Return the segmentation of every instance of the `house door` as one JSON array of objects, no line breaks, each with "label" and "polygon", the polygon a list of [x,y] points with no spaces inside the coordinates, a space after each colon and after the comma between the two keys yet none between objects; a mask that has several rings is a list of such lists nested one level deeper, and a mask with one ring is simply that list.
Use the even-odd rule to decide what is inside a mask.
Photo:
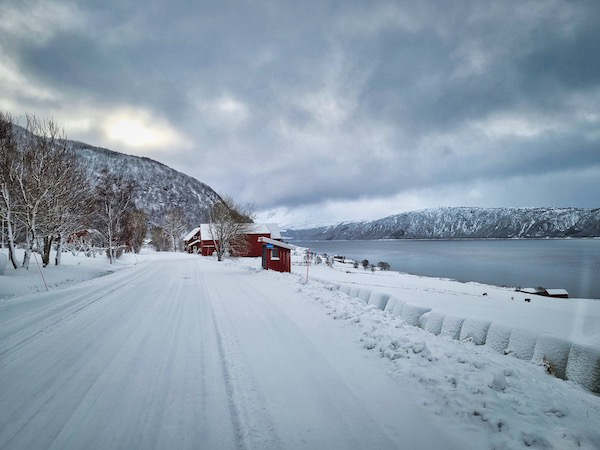
[{"label": "house door", "polygon": [[267,269],[267,253],[268,251],[265,245],[262,248],[262,267],[263,269]]}]

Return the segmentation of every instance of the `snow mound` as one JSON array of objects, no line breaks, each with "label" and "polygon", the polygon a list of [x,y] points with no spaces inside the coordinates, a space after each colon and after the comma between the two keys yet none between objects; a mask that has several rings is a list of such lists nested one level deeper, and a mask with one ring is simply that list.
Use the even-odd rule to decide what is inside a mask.
[{"label": "snow mound", "polygon": [[512,329],[507,349],[506,348],[505,354],[510,354],[520,359],[528,360],[532,359],[536,342],[536,335],[525,330],[517,329]]},{"label": "snow mound", "polygon": [[502,391],[506,390],[507,386],[506,378],[504,372],[500,371],[494,374],[492,380],[489,385],[490,388],[497,391]]},{"label": "snow mound", "polygon": [[440,335],[454,339],[458,339],[460,335],[460,332],[465,318],[460,318],[452,316],[445,316],[443,320],[441,331]]},{"label": "snow mound", "polygon": [[432,310],[428,308],[405,303],[403,306],[402,311],[400,315],[403,320],[408,324],[414,326],[419,326],[419,320],[422,315]]},{"label": "snow mound", "polygon": [[366,304],[368,304],[370,296],[371,296],[371,292],[369,289],[361,288],[358,293],[358,298],[364,302]]},{"label": "snow mound", "polygon": [[468,340],[472,342],[477,345],[481,345],[485,344],[487,333],[490,326],[490,321],[485,321],[470,319],[466,319],[463,323],[460,334],[460,340],[464,341]]},{"label": "snow mound", "polygon": [[432,312],[427,313],[423,316],[424,320],[424,324],[423,328],[430,333],[438,336],[441,332],[444,316],[443,314],[437,313],[432,311]]},{"label": "snow mound", "polygon": [[590,347],[577,344],[573,344],[570,349],[566,371],[567,379],[571,380],[596,393],[600,393],[600,349]]},{"label": "snow mound", "polygon": [[340,287],[340,291],[345,294],[350,295],[351,291],[351,287],[349,286],[343,285]]},{"label": "snow mound", "polygon": [[390,298],[391,297],[387,294],[374,292],[371,296],[369,300],[368,304],[372,305],[381,310],[385,310],[385,309]]},{"label": "snow mound", "polygon": [[349,295],[353,297],[358,297],[360,290],[360,288],[356,287],[352,287],[351,286]]},{"label": "snow mound", "polygon": [[494,323],[492,323],[489,328],[488,331],[485,345],[488,346],[498,353],[504,353],[508,346],[511,333],[511,329],[508,327]]},{"label": "snow mound", "polygon": [[403,307],[405,303],[405,302],[397,298],[392,296],[388,301],[387,306],[386,304],[385,312],[387,312],[394,316],[401,316]]},{"label": "snow mound", "polygon": [[564,379],[566,378],[566,368],[571,345],[568,341],[556,337],[541,335],[543,336],[538,336],[532,360],[538,364],[544,365],[549,373],[559,378]]}]

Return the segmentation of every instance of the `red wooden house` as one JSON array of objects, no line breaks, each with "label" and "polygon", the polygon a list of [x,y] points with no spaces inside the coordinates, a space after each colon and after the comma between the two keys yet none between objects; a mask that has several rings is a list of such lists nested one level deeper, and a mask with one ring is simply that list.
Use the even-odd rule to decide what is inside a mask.
[{"label": "red wooden house", "polygon": [[262,265],[263,269],[279,271],[280,272],[291,272],[291,252],[294,248],[293,246],[280,241],[263,237],[261,237],[257,240],[262,244]]},{"label": "red wooden house", "polygon": [[[259,238],[263,237],[275,240],[280,240],[281,236],[279,228],[277,224],[269,223],[264,224],[247,224],[245,228],[245,233],[247,241],[246,252],[235,256],[252,257],[258,257],[262,255],[262,243],[259,242]],[[209,224],[201,224],[200,226],[191,231],[183,238],[186,250],[190,253],[197,253],[206,256],[212,255],[215,250],[215,243],[212,237]]]}]

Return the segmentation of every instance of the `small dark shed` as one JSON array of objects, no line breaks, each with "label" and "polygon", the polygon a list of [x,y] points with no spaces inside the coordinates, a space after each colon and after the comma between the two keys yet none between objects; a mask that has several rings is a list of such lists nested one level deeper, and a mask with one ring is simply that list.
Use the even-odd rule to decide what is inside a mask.
[{"label": "small dark shed", "polygon": [[281,272],[291,272],[291,250],[295,248],[291,245],[279,241],[264,237],[259,237],[258,241],[262,243],[262,268],[268,270],[273,270]]}]

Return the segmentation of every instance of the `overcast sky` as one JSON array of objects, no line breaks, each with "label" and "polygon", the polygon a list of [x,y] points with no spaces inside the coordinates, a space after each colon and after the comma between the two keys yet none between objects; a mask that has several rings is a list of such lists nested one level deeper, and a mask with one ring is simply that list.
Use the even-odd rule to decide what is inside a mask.
[{"label": "overcast sky", "polygon": [[88,2],[0,0],[0,108],[17,116],[29,111],[59,121],[69,137],[130,154],[149,156],[193,176],[242,202],[254,202],[260,218],[301,225],[376,218],[407,210],[438,206],[600,206],[600,1],[419,1],[397,2],[353,1],[230,2],[97,0]]}]

